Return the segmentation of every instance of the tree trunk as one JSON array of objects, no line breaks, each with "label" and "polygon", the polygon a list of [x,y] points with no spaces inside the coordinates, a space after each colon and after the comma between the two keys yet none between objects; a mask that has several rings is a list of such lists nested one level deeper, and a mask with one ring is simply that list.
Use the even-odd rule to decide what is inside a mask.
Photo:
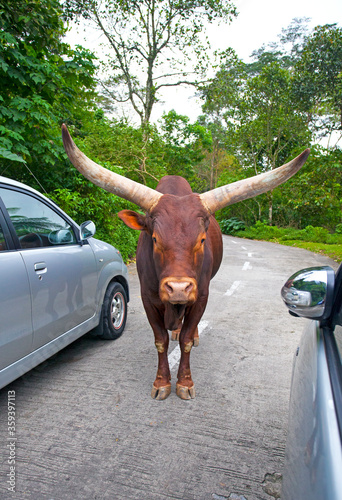
[{"label": "tree trunk", "polygon": [[273,223],[273,193],[272,191],[268,193],[269,202],[268,219],[269,225],[272,225]]}]

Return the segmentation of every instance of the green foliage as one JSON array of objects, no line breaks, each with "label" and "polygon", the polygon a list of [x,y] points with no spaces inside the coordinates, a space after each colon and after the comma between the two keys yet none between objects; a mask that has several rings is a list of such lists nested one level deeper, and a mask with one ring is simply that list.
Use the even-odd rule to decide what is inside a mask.
[{"label": "green foliage", "polygon": [[11,2],[0,1],[0,72],[1,84],[0,107],[0,172],[26,182],[32,179],[28,169],[23,168],[24,162],[35,167],[34,177],[47,178],[47,185],[51,179],[47,171],[65,156],[62,152],[59,126],[62,120],[75,113],[76,105],[82,99],[82,105],[87,104],[92,97],[95,84],[93,76],[95,70],[94,55],[82,48],[72,51],[62,40],[65,30],[61,16],[62,10],[58,0],[15,0]]},{"label": "green foliage", "polygon": [[224,214],[218,214],[219,218],[237,217],[251,224],[258,220],[267,219],[271,224],[296,226],[300,228],[306,225],[323,226],[331,230],[341,223],[342,205],[341,179],[342,169],[341,150],[337,146],[339,140],[341,124],[336,122],[341,118],[342,29],[334,25],[318,27],[308,36],[305,20],[295,19],[289,27],[283,30],[279,43],[274,43],[253,53],[254,63],[244,64],[231,49],[223,54],[222,63],[213,81],[201,91],[205,101],[203,109],[206,114],[206,124],[225,123],[226,138],[220,141],[228,151],[237,156],[244,171],[239,174],[244,178],[277,167],[295,157],[314,140],[339,129],[339,134],[331,135],[327,148],[314,146],[306,164],[294,178],[275,190],[223,210]]},{"label": "green foliage", "polygon": [[265,222],[257,221],[254,225],[247,228],[241,233],[238,235],[246,238],[280,242],[289,241],[300,241],[331,244],[342,244],[342,235],[339,233],[330,233],[327,229],[320,227],[307,226],[301,230],[296,229],[292,227],[284,228],[274,226],[270,226]]},{"label": "green foliage", "polygon": [[[296,99],[307,112],[311,113],[312,125],[321,135],[328,135],[334,130],[340,130],[342,125],[342,29],[335,24],[321,26],[317,26],[311,35],[307,37],[301,51],[301,55],[295,66],[294,83],[296,94]],[[321,115],[326,116],[323,120]]]},{"label": "green foliage", "polygon": [[223,219],[219,221],[219,223],[221,230],[223,234],[231,234],[231,235],[235,234],[239,231],[244,231],[245,229],[245,223],[237,218],[238,217],[233,217],[229,219]]},{"label": "green foliage", "polygon": [[305,225],[322,226],[332,230],[342,222],[342,152],[340,149],[328,150],[322,147],[314,146],[307,162],[300,172],[289,181],[277,190],[281,205],[275,214],[274,218],[276,223],[281,225],[290,224],[302,227]]},{"label": "green foliage", "polygon": [[205,157],[206,153],[212,149],[212,136],[209,130],[198,122],[192,123],[187,116],[177,114],[173,109],[168,113],[163,115],[161,122],[161,136],[164,143],[163,147],[164,151],[163,161],[167,167],[167,173],[170,175],[180,175],[185,177],[191,184],[195,190],[201,191],[201,184],[197,178],[198,174],[198,166]]},{"label": "green foliage", "polygon": [[133,205],[92,185],[86,181],[81,180],[79,187],[77,192],[62,188],[50,193],[50,198],[54,201],[79,224],[89,219],[94,221],[97,228],[96,237],[105,241],[113,245],[119,249],[124,260],[127,261],[135,255],[137,240],[140,233],[125,226],[116,214],[121,210],[125,208],[134,208]]}]

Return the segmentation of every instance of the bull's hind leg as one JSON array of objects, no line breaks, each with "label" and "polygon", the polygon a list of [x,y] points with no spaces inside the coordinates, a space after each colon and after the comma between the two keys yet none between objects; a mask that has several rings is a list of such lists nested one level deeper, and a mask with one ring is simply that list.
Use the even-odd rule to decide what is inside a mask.
[{"label": "bull's hind leg", "polygon": [[[181,331],[183,320],[182,318],[179,323],[178,327],[176,330],[172,330],[171,335],[171,340],[174,341],[175,341],[179,340],[179,336]],[[193,344],[195,348],[196,347],[199,345],[199,338],[198,327],[196,327],[196,331],[195,329]]]},{"label": "bull's hind leg", "polygon": [[198,326],[197,326],[194,334],[194,338],[193,343],[194,347],[197,347],[199,344],[199,337]]},{"label": "bull's hind leg", "polygon": [[183,318],[181,318],[178,323],[178,326],[176,330],[172,330],[171,335],[171,339],[172,341],[176,341],[179,340],[179,337],[183,322]]}]

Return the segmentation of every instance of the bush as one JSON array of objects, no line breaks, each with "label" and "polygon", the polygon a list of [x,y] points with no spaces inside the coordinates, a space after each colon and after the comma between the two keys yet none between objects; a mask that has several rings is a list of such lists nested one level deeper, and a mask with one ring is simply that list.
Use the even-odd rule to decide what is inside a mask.
[{"label": "bush", "polygon": [[299,231],[299,236],[302,236],[302,238],[298,237],[297,239],[303,239],[304,241],[317,242],[327,243],[330,234],[328,230],[322,227],[318,227],[308,226],[303,230]]},{"label": "bush", "polygon": [[338,234],[342,234],[342,224],[337,224],[335,230],[336,233]]},{"label": "bush", "polygon": [[266,223],[258,221],[254,225],[247,228],[246,227],[245,231],[240,235],[247,238],[263,240],[278,240],[281,236],[281,229],[275,226],[270,226]]},{"label": "bush", "polygon": [[66,189],[57,189],[49,197],[56,203],[71,217],[79,224],[90,219],[96,224],[96,238],[103,240],[117,248],[126,262],[135,256],[137,241],[140,232],[128,228],[116,215],[119,211],[125,208],[130,208],[135,209],[135,206],[88,183],[87,189],[81,188],[82,194]]},{"label": "bush", "polygon": [[219,222],[220,227],[223,234],[236,234],[236,232],[245,230],[245,226],[244,222],[240,220],[237,217],[233,217],[229,219],[224,219]]},{"label": "bush", "polygon": [[319,227],[308,226],[304,229],[300,230],[293,228],[282,228],[275,226],[270,226],[264,222],[258,221],[256,224],[245,229],[241,236],[246,238],[280,242],[291,241],[300,241],[317,243],[336,244],[342,244],[342,235],[336,231],[336,233],[332,234],[325,228]]}]

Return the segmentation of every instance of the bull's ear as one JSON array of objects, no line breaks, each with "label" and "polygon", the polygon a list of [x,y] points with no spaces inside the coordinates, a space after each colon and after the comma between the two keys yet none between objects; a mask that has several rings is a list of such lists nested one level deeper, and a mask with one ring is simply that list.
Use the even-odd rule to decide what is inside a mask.
[{"label": "bull's ear", "polygon": [[119,218],[129,227],[136,230],[142,230],[146,229],[145,218],[145,216],[143,215],[130,210],[123,210],[118,213]]}]

